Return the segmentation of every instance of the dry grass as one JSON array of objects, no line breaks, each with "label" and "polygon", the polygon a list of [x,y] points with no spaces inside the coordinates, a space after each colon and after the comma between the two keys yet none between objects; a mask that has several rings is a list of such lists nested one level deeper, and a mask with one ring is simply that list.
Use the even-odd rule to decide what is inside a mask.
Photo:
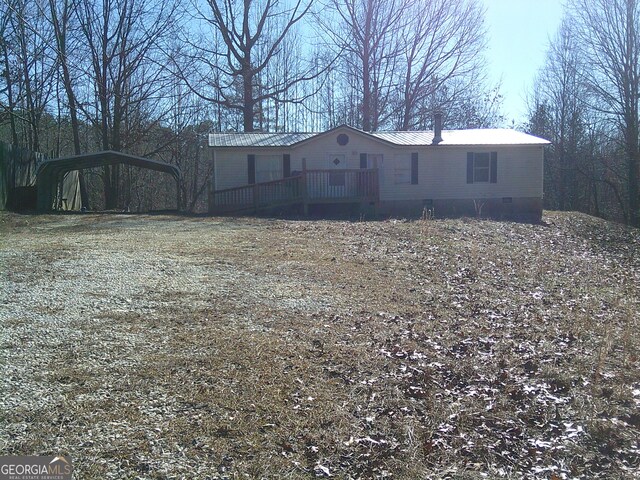
[{"label": "dry grass", "polygon": [[640,232],[582,215],[551,213],[538,225],[469,220],[359,222],[121,216],[22,216],[0,213],[0,295],[2,386],[1,454],[70,454],[80,478],[303,478],[329,476],[340,478],[633,478],[639,469]]}]

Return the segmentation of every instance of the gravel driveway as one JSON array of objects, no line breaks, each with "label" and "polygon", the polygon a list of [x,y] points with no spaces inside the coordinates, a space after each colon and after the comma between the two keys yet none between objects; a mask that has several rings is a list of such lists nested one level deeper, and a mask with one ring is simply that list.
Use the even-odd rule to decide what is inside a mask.
[{"label": "gravel driveway", "polygon": [[468,220],[356,222],[181,217],[136,215],[74,215],[24,216],[0,212],[0,314],[1,342],[0,451],[5,455],[70,454],[79,478],[473,478],[590,478],[597,475],[631,479],[638,468],[640,387],[638,364],[640,234],[579,214],[546,214],[544,226]]}]

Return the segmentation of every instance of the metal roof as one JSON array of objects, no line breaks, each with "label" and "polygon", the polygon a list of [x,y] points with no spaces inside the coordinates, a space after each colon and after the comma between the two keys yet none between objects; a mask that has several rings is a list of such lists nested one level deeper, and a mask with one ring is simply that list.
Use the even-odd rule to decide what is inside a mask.
[{"label": "metal roof", "polygon": [[[518,145],[545,145],[551,143],[544,139],[511,129],[466,129],[464,130],[443,130],[442,135],[443,141],[437,144],[440,146],[481,146]],[[370,135],[387,141],[396,145],[411,146],[431,145],[434,135],[433,131],[399,131],[397,132],[372,132]]]},{"label": "metal roof", "polygon": [[38,166],[36,182],[38,193],[38,209],[42,211],[51,210],[56,193],[57,186],[60,180],[67,172],[71,171],[117,164],[126,164],[167,173],[171,175],[178,183],[181,173],[180,169],[176,166],[147,158],[139,157],[116,151],[103,151],[101,152],[91,153],[62,158],[53,159],[44,161]]},{"label": "metal roof", "polygon": [[214,147],[288,147],[307,139],[314,137],[318,133],[214,133],[209,135],[209,146]]},{"label": "metal roof", "polygon": [[[466,129],[464,130],[443,130],[442,135],[443,140],[437,146],[484,146],[517,145],[545,145],[551,142],[525,133],[510,129]],[[209,134],[209,147],[251,148],[274,147],[291,147],[302,142],[327,133],[217,133]],[[387,143],[398,146],[424,146],[431,145],[434,135],[433,131],[396,131],[366,132],[346,126],[342,126],[348,129]],[[337,130],[342,127],[338,127],[328,132]]]},{"label": "metal roof", "polygon": [[120,152],[112,151],[102,151],[61,158],[57,158],[44,161],[38,166],[37,175],[52,172],[56,174],[63,173],[69,171],[111,165],[120,163],[163,172],[171,174],[175,178],[179,178],[180,174],[180,169],[176,166],[148,158],[136,156]]}]

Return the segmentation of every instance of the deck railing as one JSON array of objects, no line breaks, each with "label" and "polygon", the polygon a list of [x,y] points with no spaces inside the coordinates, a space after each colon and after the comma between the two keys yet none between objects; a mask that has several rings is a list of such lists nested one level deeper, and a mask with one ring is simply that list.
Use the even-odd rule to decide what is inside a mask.
[{"label": "deck railing", "polygon": [[378,182],[377,169],[361,169],[355,170],[339,169],[334,170],[307,170],[288,178],[228,189],[213,191],[213,199],[212,211],[218,213],[227,213],[245,211],[255,211],[272,207],[297,204],[353,202],[369,202],[378,200]]},{"label": "deck railing", "polygon": [[246,210],[255,210],[268,207],[298,202],[302,201],[302,176],[289,177],[289,178],[222,190],[218,190],[213,193],[214,210],[220,212],[226,212]]},{"label": "deck railing", "polygon": [[360,169],[356,170],[346,169],[337,169],[335,170],[308,170],[302,173],[306,176],[306,182],[307,196],[309,200],[348,200],[353,199],[354,201],[378,198],[378,184],[377,169]]}]

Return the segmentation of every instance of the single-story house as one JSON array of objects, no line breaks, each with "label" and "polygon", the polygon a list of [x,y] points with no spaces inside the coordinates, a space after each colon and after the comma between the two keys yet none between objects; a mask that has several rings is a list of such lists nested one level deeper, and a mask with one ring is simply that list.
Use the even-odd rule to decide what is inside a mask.
[{"label": "single-story house", "polygon": [[215,133],[209,135],[209,146],[213,153],[214,171],[209,200],[210,213],[250,212],[282,206],[300,204],[305,210],[327,204],[351,204],[380,215],[419,215],[427,211],[436,216],[471,215],[514,218],[536,221],[541,219],[543,192],[543,148],[549,141],[511,129],[440,130],[440,119],[436,118],[435,131],[366,132],[345,125],[320,133]]}]

